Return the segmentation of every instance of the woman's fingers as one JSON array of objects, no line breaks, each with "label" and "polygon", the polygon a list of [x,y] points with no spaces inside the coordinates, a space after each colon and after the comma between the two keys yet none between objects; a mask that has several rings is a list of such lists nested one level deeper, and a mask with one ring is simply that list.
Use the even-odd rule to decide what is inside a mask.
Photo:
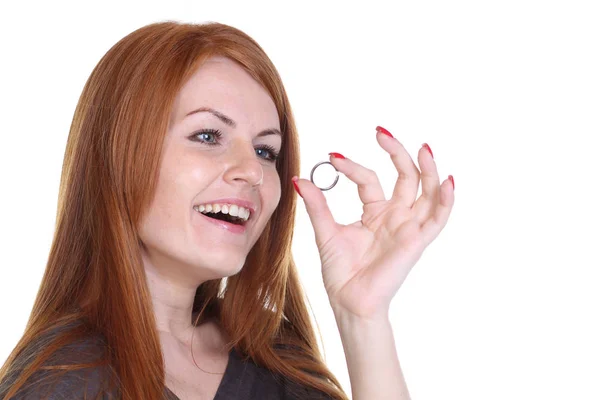
[{"label": "woman's fingers", "polygon": [[300,179],[294,176],[292,181],[299,195],[303,198],[305,206],[315,233],[315,237],[317,244],[326,243],[331,237],[335,235],[337,229],[337,225],[327,204],[326,198],[320,189],[313,184],[310,180]]},{"label": "woman's fingers", "polygon": [[378,126],[376,137],[378,142],[383,149],[390,154],[393,163],[398,173],[398,178],[393,192],[392,199],[406,207],[411,208],[415,200],[419,186],[420,176],[420,172],[403,145],[396,139],[391,136],[388,131]]},{"label": "woman's fingers", "polygon": [[454,203],[454,187],[450,177],[444,181],[440,187],[439,200],[434,206],[435,206],[429,219],[425,221],[421,229],[425,243],[428,245],[435,239],[447,223],[451,211]]},{"label": "woman's fingers", "polygon": [[438,171],[431,150],[427,144],[424,143],[418,154],[418,160],[421,171],[421,182],[422,192],[413,207],[417,220],[421,223],[425,222],[431,215],[439,200],[440,185]]},{"label": "woman's fingers", "polygon": [[330,153],[330,161],[337,170],[341,172],[352,181],[357,184],[359,196],[364,205],[371,203],[385,200],[385,195],[377,175],[375,172],[345,157],[338,153]]}]

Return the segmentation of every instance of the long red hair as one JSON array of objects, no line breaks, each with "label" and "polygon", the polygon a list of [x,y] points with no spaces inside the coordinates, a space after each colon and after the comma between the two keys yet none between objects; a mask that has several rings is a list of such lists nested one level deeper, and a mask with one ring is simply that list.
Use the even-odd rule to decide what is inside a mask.
[{"label": "long red hair", "polygon": [[[229,340],[229,349],[234,347],[257,363],[302,385],[318,389],[337,399],[348,399],[339,382],[326,366],[320,353],[291,251],[297,194],[289,183],[292,177],[299,174],[299,145],[293,114],[279,74],[262,48],[250,37],[238,29],[220,23],[190,24],[163,21],[140,28],[120,40],[100,60],[85,85],[75,111],[67,143],[61,178],[55,232],[46,268],[25,332],[0,371],[0,380],[19,373],[3,399],[9,399],[56,350],[87,335],[98,333],[105,337],[108,351],[97,365],[107,365],[118,379],[118,389],[123,399],[161,399],[164,391],[164,365],[142,261],[137,226],[150,204],[157,183],[162,147],[174,99],[182,86],[203,61],[212,56],[225,56],[237,62],[270,94],[277,108],[283,136],[281,153],[276,165],[282,184],[280,201],[269,223],[248,256],[242,270],[234,276],[205,282],[197,288],[194,306],[195,323],[200,324],[208,318],[216,318]],[[74,370],[90,366],[70,363],[53,369]],[[40,342],[39,338],[50,331],[61,332],[48,342]]]}]

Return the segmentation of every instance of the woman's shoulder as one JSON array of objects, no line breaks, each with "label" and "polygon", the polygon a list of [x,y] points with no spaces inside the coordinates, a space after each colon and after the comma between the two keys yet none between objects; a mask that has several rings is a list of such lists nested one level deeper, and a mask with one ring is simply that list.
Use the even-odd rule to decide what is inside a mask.
[{"label": "woman's shoulder", "polygon": [[[36,371],[10,400],[23,400],[44,399],[53,400],[82,399],[98,399],[107,400],[117,398],[110,391],[105,389],[105,384],[107,371],[102,367],[87,368],[67,371],[57,375],[55,371],[42,370]],[[0,395],[4,395],[1,390]]]},{"label": "woman's shoulder", "polygon": [[[84,337],[58,348],[26,381],[11,400],[39,399],[44,398],[51,400],[57,400],[78,398],[97,399],[109,399],[116,398],[104,387],[112,375],[111,369],[105,364],[100,364],[104,358],[105,344],[104,338],[98,334],[89,334]],[[18,358],[17,369],[12,371],[0,384],[0,399],[13,386],[25,361],[30,360],[42,349],[44,344],[49,344],[51,338],[56,336],[57,332],[53,331],[37,339],[32,345],[30,349],[26,349]]]}]

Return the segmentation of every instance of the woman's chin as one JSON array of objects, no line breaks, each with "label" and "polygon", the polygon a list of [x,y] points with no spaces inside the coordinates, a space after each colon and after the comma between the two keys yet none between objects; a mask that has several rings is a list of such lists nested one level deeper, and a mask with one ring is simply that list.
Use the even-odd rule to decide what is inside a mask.
[{"label": "woman's chin", "polygon": [[[232,257],[232,254],[224,254],[223,257],[211,257],[210,260],[203,259],[194,263],[194,269],[198,271],[198,275],[202,276],[204,280],[213,280],[234,275],[240,272],[243,267],[245,262],[245,258],[236,257]],[[209,275],[209,279],[205,277]]]}]

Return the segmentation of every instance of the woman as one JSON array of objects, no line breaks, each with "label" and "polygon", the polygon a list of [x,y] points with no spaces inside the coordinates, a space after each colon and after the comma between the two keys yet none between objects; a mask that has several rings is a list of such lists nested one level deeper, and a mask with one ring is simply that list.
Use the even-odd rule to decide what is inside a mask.
[{"label": "woman", "polygon": [[[64,159],[55,235],[43,280],[24,334],[0,371],[0,398],[38,398],[211,399],[348,398],[320,355],[291,253],[296,192],[304,199],[321,257],[324,284],[339,327],[349,369],[353,399],[408,398],[387,314],[391,300],[427,245],[439,234],[449,217],[454,200],[452,176],[440,184],[431,150],[425,144],[418,154],[419,171],[401,144],[386,129],[378,127],[375,139],[390,156],[400,175],[392,199],[386,200],[375,173],[335,152],[330,154],[332,164],[356,184],[364,206],[361,220],[347,227],[334,222],[322,192],[308,180],[300,179],[298,139],[291,108],[279,75],[262,48],[242,31],[219,23],[197,25],[170,22],[148,25],[128,35],[107,52],[89,77],[75,111]],[[424,194],[414,201],[420,181]]]}]

